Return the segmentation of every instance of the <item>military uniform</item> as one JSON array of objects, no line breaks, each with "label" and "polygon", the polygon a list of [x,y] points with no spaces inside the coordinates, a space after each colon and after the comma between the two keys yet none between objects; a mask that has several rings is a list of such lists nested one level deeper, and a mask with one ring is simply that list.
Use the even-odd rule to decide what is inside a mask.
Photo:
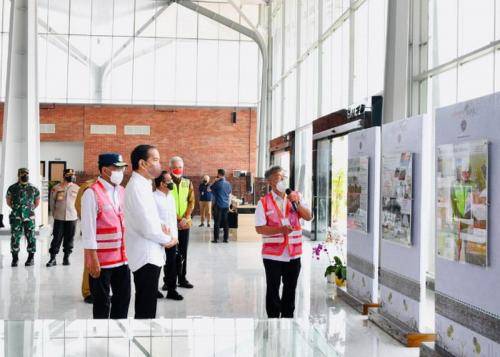
[{"label": "military uniform", "polygon": [[[21,238],[24,232],[28,243],[27,249],[31,259],[36,250],[35,229],[35,214],[36,204],[40,197],[40,191],[28,182],[19,182],[10,186],[7,191],[7,196],[11,201],[11,212],[9,218],[11,229],[11,252],[17,264],[17,256],[20,249],[19,247]],[[20,177],[29,173],[27,169],[20,169],[18,173]]]}]

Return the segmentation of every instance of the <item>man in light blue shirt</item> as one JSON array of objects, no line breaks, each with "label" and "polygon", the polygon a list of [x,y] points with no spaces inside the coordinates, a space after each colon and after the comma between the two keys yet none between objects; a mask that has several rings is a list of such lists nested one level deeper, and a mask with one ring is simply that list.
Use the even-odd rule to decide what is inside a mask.
[{"label": "man in light blue shirt", "polygon": [[210,186],[213,196],[215,209],[214,220],[214,238],[211,243],[217,243],[219,236],[219,228],[222,227],[224,231],[223,242],[228,243],[229,234],[228,219],[228,213],[230,205],[230,195],[232,191],[231,185],[225,178],[225,169],[219,169],[218,171],[217,178],[214,183]]}]

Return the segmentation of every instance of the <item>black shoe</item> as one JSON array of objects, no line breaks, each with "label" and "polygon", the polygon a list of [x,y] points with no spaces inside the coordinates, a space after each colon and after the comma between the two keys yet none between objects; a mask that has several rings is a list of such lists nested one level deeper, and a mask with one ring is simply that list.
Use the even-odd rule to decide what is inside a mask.
[{"label": "black shoe", "polygon": [[163,291],[167,291],[168,289],[167,285],[168,284],[164,283],[161,289]]},{"label": "black shoe", "polygon": [[210,242],[214,243],[218,243],[218,241],[217,240],[213,240]]},{"label": "black shoe", "polygon": [[28,259],[26,260],[25,265],[26,266],[30,266],[34,265],[34,253],[29,253]]},{"label": "black shoe", "polygon": [[169,299],[178,301],[183,300],[183,296],[179,294],[176,290],[173,290],[168,292],[166,298]]},{"label": "black shoe", "polygon": [[161,299],[165,297],[164,296],[159,290],[157,293],[157,299]]},{"label": "black shoe", "polygon": [[56,260],[56,256],[55,254],[51,254],[50,259],[48,263],[46,263],[46,267],[50,267],[58,265],[57,264]]},{"label": "black shoe", "polygon": [[12,257],[11,267],[17,267],[18,265],[18,259],[19,261],[18,254],[13,252]]},{"label": "black shoe", "polygon": [[84,302],[88,304],[93,304],[94,301],[92,295],[90,295],[84,298]]},{"label": "black shoe", "polygon": [[227,240],[222,241],[225,243],[229,243],[229,241]]},{"label": "black shoe", "polygon": [[69,258],[69,254],[65,254],[63,260],[63,265],[65,266],[69,266],[70,264]]},{"label": "black shoe", "polygon": [[190,289],[193,288],[193,285],[186,280],[187,281],[180,282],[178,286],[184,288]]},{"label": "black shoe", "polygon": [[209,223],[208,222],[207,226],[209,229],[211,227]]},{"label": "black shoe", "polygon": [[204,223],[202,223],[197,227],[204,227]]}]

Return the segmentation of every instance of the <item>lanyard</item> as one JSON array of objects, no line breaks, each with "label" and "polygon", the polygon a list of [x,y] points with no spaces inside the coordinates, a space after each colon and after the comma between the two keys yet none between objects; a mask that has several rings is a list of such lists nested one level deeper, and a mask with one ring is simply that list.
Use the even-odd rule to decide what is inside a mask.
[{"label": "lanyard", "polygon": [[274,206],[277,211],[281,222],[284,218],[288,217],[289,213],[289,207],[288,202],[285,197],[283,203],[285,206],[285,213],[286,217],[283,217],[283,211],[280,209],[279,208],[275,200],[273,195],[271,193],[271,200]]}]

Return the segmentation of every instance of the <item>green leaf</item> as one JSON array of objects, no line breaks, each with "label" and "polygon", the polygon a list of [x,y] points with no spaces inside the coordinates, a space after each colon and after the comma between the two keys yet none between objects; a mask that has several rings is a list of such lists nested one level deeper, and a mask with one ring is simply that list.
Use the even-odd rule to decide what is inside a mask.
[{"label": "green leaf", "polygon": [[334,256],[334,260],[336,265],[342,265],[342,261],[341,261],[340,257],[336,256]]},{"label": "green leaf", "polygon": [[335,272],[335,267],[331,265],[326,268],[324,276],[326,277],[331,274]]}]

